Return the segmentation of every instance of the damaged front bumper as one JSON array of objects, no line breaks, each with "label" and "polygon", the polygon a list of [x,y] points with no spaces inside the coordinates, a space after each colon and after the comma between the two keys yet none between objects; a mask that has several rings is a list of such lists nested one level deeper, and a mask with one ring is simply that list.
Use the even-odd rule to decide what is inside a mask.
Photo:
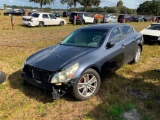
[{"label": "damaged front bumper", "polygon": [[160,37],[158,36],[145,35],[143,35],[144,40],[147,41],[160,41]]},{"label": "damaged front bumper", "polygon": [[45,83],[41,81],[34,79],[28,76],[26,73],[22,72],[21,76],[23,77],[26,82],[35,86],[42,89],[49,91],[51,91],[52,97],[52,99],[57,100],[55,99],[60,99],[60,97],[62,97],[65,93],[69,92],[69,89],[71,85],[69,84],[63,84],[59,86],[57,86],[53,84],[49,83]]}]

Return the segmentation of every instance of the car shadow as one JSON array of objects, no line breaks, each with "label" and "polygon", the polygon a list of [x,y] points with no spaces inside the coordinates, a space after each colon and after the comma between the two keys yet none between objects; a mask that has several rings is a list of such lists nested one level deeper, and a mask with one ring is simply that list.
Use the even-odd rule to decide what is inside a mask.
[{"label": "car shadow", "polygon": [[[120,119],[119,116],[116,115],[119,114],[122,109],[123,108],[118,108],[119,106],[121,107],[125,105],[130,105],[128,106],[135,104],[137,105],[136,100],[142,102],[146,108],[147,109],[154,109],[158,111],[159,111],[160,104],[156,104],[160,102],[160,85],[154,84],[146,80],[152,80],[152,82],[160,82],[160,70],[149,70],[151,71],[146,71],[141,73],[137,73],[135,76],[135,78],[128,79],[120,75],[114,74],[112,74],[112,76],[104,78],[104,79],[108,79],[102,81],[101,87],[97,95],[101,101],[101,103],[88,113],[87,114],[86,116],[90,119],[100,119],[107,120],[114,119],[112,120]],[[148,94],[148,97],[144,99],[142,99],[130,93],[134,91],[141,93],[143,92]],[[154,101],[154,103],[151,102]]]},{"label": "car shadow", "polygon": [[[154,70],[150,71],[147,71],[139,74],[137,75],[142,77],[134,79],[133,80],[129,80],[123,77],[118,75],[115,73],[111,73],[108,75],[107,73],[103,73],[102,80],[101,88],[100,89],[97,95],[101,100],[102,101],[102,105],[107,103],[107,91],[112,91],[112,85],[116,84],[118,85],[116,86],[120,85],[122,86],[118,86],[123,89],[124,85],[126,87],[130,87],[130,86],[134,88],[135,87],[136,89],[137,84],[140,86],[142,86],[146,84],[149,84],[150,87],[150,85],[149,83],[145,83],[144,80],[150,79],[157,80],[160,78],[160,70]],[[43,103],[50,103],[54,101],[52,98],[51,92],[47,91],[44,90],[31,85],[27,85],[23,84],[23,79],[21,76],[21,70],[19,70],[13,73],[14,74],[9,75],[8,80],[10,82],[10,86],[14,89],[18,89],[27,96],[27,97],[32,98]],[[77,102],[77,101],[70,92],[68,93],[67,93],[60,99],[63,99],[67,101]],[[96,115],[95,111],[96,111],[101,108],[101,104],[99,109],[99,106],[98,106],[92,111],[88,114],[92,113]],[[112,83],[112,79],[118,79],[118,81],[114,83]],[[106,86],[107,84],[111,84],[111,85],[108,89],[108,86],[110,85]],[[128,83],[128,81],[133,81],[130,83]],[[121,83],[124,82],[123,84]],[[160,89],[159,92],[160,94]]]}]

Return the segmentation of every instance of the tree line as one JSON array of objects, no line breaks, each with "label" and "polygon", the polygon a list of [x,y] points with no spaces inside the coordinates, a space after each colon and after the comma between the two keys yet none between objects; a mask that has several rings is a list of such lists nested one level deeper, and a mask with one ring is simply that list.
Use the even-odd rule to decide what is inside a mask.
[{"label": "tree line", "polygon": [[[128,8],[127,7],[123,5],[123,1],[121,0],[118,1],[116,6],[109,7],[107,6],[103,7],[99,7],[101,0],[60,0],[61,4],[67,4],[69,7],[68,11],[79,11],[96,12],[105,12],[110,13],[127,14],[131,14],[148,15],[154,15],[158,16],[160,13],[160,0],[158,0],[146,1],[139,5],[140,6],[136,9],[132,9]],[[48,4],[54,3],[55,0],[29,0],[29,2],[31,2],[38,3],[40,6],[40,8],[29,6],[15,6],[17,5],[12,6],[8,6],[6,7],[19,8],[34,9],[40,9],[40,11],[42,10],[42,6],[44,6]],[[43,8],[43,11],[48,11],[53,10],[52,8],[48,7],[47,8]],[[83,7],[76,7],[78,3],[79,4]],[[62,9],[65,10],[66,12],[66,9]]]},{"label": "tree line", "polygon": [[157,16],[160,15],[160,0],[154,0],[150,1],[146,1],[139,5],[138,9],[137,7],[137,12],[138,14],[147,15],[153,15]]}]

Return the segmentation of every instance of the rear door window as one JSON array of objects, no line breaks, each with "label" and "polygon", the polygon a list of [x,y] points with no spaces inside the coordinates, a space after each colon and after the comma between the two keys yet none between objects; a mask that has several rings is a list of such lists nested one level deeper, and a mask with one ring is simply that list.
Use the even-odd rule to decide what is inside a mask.
[{"label": "rear door window", "polygon": [[128,26],[122,26],[120,27],[122,32],[123,36],[124,39],[128,38],[134,35],[134,31],[132,27]]},{"label": "rear door window", "polygon": [[38,13],[34,13],[30,15],[33,17],[34,17],[38,18],[39,16],[39,14]]},{"label": "rear door window", "polygon": [[48,14],[43,14],[42,17],[43,18],[49,19],[49,18]]},{"label": "rear door window", "polygon": [[122,34],[119,28],[120,27],[117,27],[113,29],[111,33],[109,38],[109,42],[114,43],[116,43],[122,40]]}]

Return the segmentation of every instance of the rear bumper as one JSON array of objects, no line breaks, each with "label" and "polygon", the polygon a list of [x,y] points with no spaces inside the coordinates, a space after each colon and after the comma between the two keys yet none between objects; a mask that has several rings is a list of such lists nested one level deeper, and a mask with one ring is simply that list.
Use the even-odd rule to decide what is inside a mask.
[{"label": "rear bumper", "polygon": [[22,21],[22,24],[28,26],[38,26],[38,24],[34,24],[33,22],[26,21]]}]

